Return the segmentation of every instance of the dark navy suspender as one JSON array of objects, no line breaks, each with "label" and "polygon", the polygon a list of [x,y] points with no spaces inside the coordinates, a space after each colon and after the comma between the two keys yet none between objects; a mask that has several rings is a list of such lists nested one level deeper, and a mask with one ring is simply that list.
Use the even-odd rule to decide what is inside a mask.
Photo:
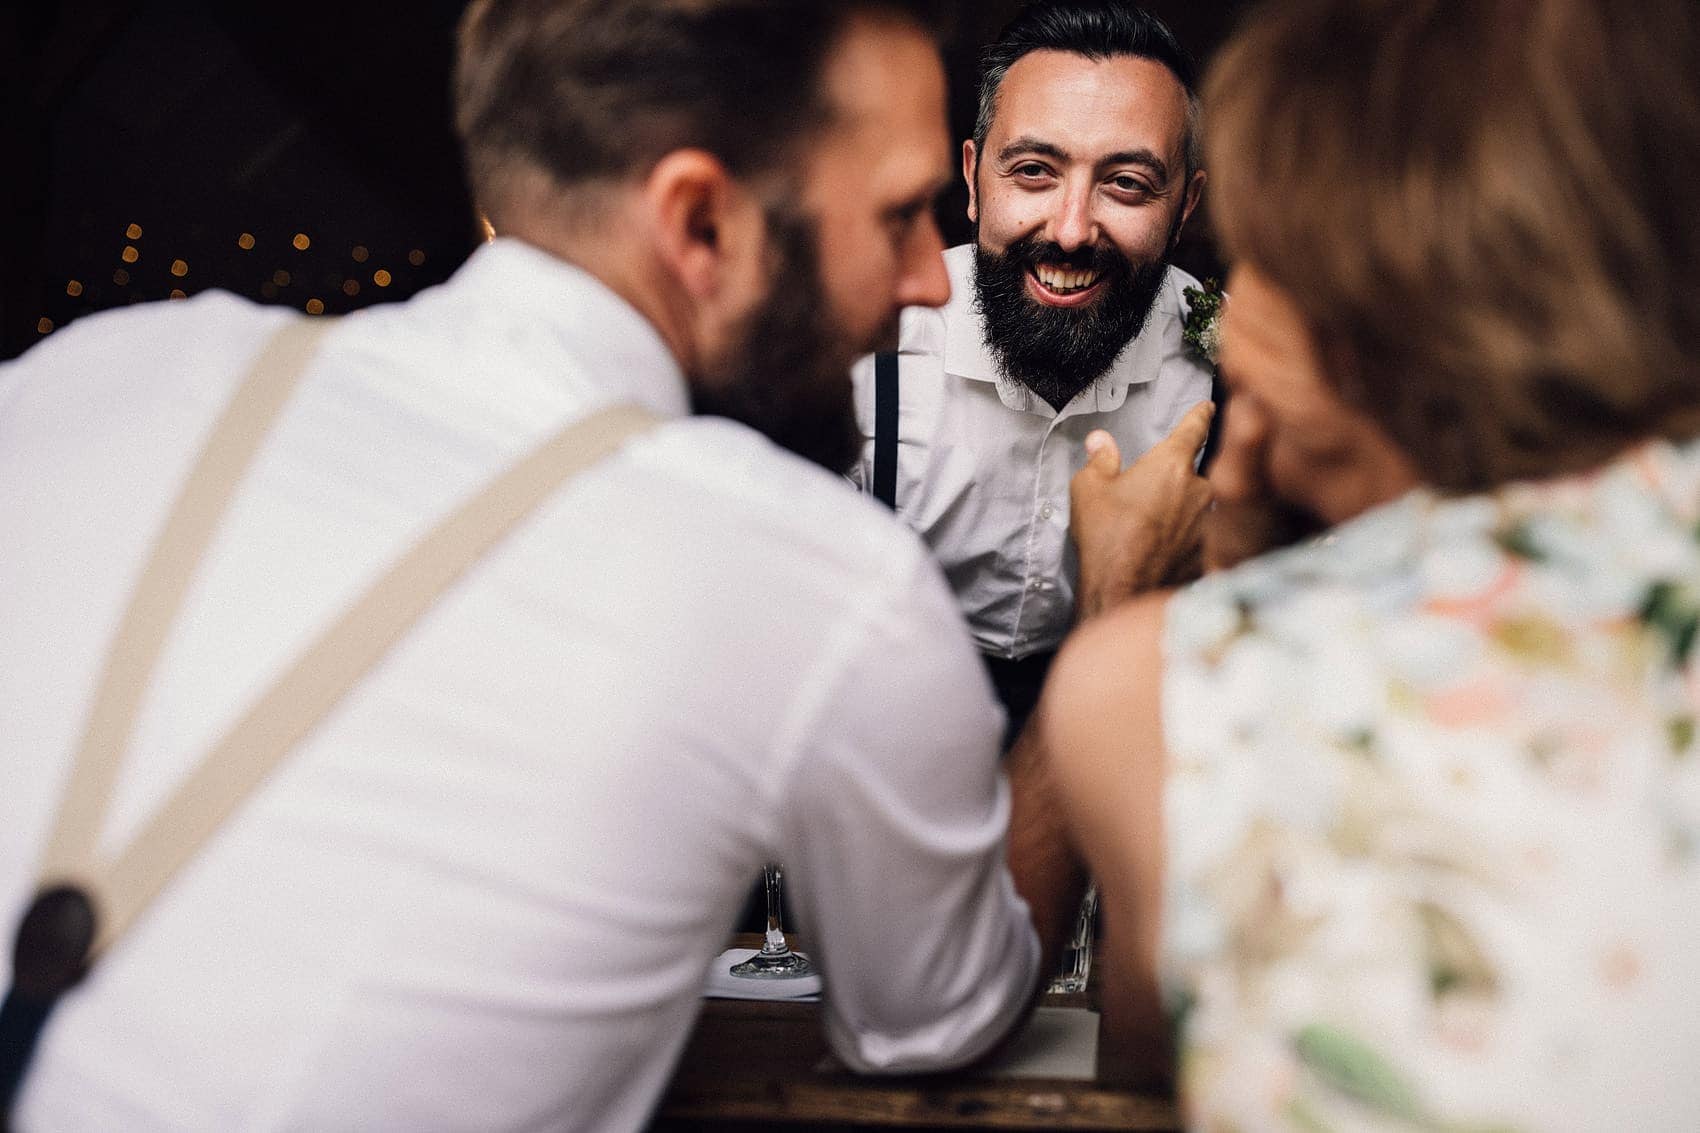
[{"label": "dark navy suspender", "polygon": [[896,483],[899,413],[899,376],[898,357],[895,352],[881,352],[875,355],[875,386],[874,443],[872,495],[892,509],[896,510]]}]

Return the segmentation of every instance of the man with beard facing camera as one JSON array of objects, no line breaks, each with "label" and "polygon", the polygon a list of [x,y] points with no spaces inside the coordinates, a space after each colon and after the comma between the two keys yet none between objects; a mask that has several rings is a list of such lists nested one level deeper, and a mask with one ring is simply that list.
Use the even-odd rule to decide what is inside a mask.
[{"label": "man with beard facing camera", "polygon": [[1006,743],[1014,739],[1033,704],[1055,650],[1076,616],[1078,564],[1069,536],[1071,476],[1087,462],[1087,435],[1103,429],[1116,444],[1104,461],[1143,455],[1211,391],[1211,370],[1183,344],[1184,288],[1197,282],[1166,262],[1202,191],[1193,64],[1165,25],[1139,8],[1112,0],[1055,0],[1026,7],[983,54],[977,123],[961,154],[976,242],[946,251],[953,298],[941,309],[912,308],[903,313],[900,353],[857,364],[857,410],[866,444],[852,478],[888,503],[925,539],[947,575],[1009,716]]}]

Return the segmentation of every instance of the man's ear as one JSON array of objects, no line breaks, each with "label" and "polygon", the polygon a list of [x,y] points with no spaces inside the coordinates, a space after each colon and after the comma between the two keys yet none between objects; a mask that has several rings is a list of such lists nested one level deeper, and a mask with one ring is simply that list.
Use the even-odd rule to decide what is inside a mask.
[{"label": "man's ear", "polygon": [[974,139],[964,139],[962,150],[962,169],[968,192],[967,216],[970,222],[978,224],[977,177],[977,152]]},{"label": "man's ear", "polygon": [[735,187],[733,178],[717,157],[703,150],[683,149],[666,154],[652,169],[643,183],[642,193],[655,234],[654,246],[663,262],[691,295],[699,299],[711,297],[722,286],[726,254],[727,226],[733,223]]},{"label": "man's ear", "polygon": [[1200,202],[1207,177],[1206,171],[1201,169],[1193,171],[1185,190],[1180,221],[1175,227],[1174,240],[1178,241],[1181,230]]}]

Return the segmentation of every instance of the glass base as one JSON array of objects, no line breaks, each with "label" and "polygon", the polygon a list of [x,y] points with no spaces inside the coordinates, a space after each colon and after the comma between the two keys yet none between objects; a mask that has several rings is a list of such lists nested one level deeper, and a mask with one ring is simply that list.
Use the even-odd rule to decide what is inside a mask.
[{"label": "glass base", "polygon": [[1089,980],[1086,974],[1070,974],[1057,976],[1051,980],[1046,989],[1048,994],[1071,994],[1082,993],[1087,990]]},{"label": "glass base", "polygon": [[735,976],[758,979],[785,979],[811,976],[815,974],[814,966],[806,956],[788,950],[778,954],[766,954],[759,952],[747,960],[731,966],[730,973]]}]

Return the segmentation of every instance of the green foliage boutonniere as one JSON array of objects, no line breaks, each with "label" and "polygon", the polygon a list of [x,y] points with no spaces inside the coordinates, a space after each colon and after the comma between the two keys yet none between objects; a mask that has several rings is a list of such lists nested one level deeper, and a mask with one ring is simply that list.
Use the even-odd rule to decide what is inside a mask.
[{"label": "green foliage boutonniere", "polygon": [[1226,299],[1219,282],[1213,278],[1204,281],[1202,287],[1185,287],[1182,294],[1191,306],[1183,325],[1183,339],[1198,356],[1213,367],[1217,364],[1220,338],[1219,323]]}]

